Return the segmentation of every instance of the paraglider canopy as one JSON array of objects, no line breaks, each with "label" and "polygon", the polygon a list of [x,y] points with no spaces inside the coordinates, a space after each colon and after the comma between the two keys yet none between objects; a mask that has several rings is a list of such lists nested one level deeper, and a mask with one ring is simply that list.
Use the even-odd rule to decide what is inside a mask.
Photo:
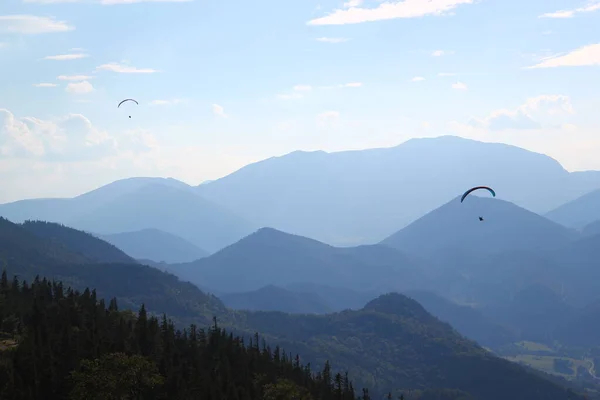
[{"label": "paraglider canopy", "polygon": [[474,191],[482,189],[488,190],[492,195],[494,197],[496,196],[495,191],[491,188],[487,186],[476,186],[478,187],[474,187],[468,190],[462,195],[461,200],[461,204],[467,196]]},{"label": "paraglider canopy", "polygon": [[[126,100],[122,100],[118,105],[118,108],[120,108],[120,106],[124,103],[128,101],[131,101],[136,103],[136,105],[140,105],[139,104],[135,99],[124,99]],[[131,116],[128,117],[131,118]]]}]

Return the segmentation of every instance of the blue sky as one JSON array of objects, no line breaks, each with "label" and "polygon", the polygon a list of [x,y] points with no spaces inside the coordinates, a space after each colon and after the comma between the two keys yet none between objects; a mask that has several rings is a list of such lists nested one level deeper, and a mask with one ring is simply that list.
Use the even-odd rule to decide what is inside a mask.
[{"label": "blue sky", "polygon": [[[261,0],[255,2],[198,0],[3,0],[0,9],[0,159],[0,202],[30,197],[75,195],[114,180],[131,176],[171,176],[192,184],[226,175],[248,163],[300,149],[333,151],[397,145],[411,138],[452,134],[484,141],[509,143],[553,156],[569,170],[600,169],[599,75],[600,55],[600,1],[554,0],[457,0],[351,1]],[[136,98],[140,106],[131,103],[115,108],[123,98]]]}]

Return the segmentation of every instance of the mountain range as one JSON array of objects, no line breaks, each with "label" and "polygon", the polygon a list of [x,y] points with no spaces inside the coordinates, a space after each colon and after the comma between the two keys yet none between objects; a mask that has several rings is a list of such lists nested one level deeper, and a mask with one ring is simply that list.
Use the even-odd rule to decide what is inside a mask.
[{"label": "mountain range", "polygon": [[[320,316],[294,315],[277,312],[230,312],[217,298],[205,294],[192,285],[180,282],[173,276],[153,268],[135,263],[110,262],[113,257],[128,257],[113,246],[91,235],[56,224],[27,223],[19,225],[0,218],[0,256],[11,274],[18,274],[21,279],[30,279],[39,274],[82,288],[94,285],[100,298],[115,296],[122,307],[135,309],[145,304],[149,312],[173,315],[180,321],[206,321],[209,312],[221,319],[221,324],[246,336],[252,336],[255,331],[261,332],[268,342],[291,351],[298,351],[306,361],[317,367],[331,359],[338,367],[350,372],[357,384],[371,388],[373,397],[406,389],[449,388],[470,393],[475,398],[499,400],[516,393],[526,399],[537,395],[547,399],[580,398],[566,390],[567,383],[559,384],[510,362],[499,359],[456,332],[450,325],[440,322],[416,302],[400,294],[388,294],[371,301],[359,310],[352,310]],[[309,247],[316,245],[292,236],[291,240]],[[108,251],[106,259],[98,259],[99,248]],[[501,382],[493,378],[502,376]],[[268,236],[274,231],[265,231]]]},{"label": "mountain range", "polygon": [[[210,254],[220,250],[261,227],[269,227],[318,240],[336,246],[352,246],[378,243],[473,186],[485,184],[495,188],[499,199],[505,200],[558,222],[574,228],[600,219],[599,202],[587,201],[584,208],[578,198],[600,188],[600,171],[568,172],[555,160],[547,156],[504,144],[480,142],[449,136],[427,139],[412,139],[396,147],[331,153],[300,151],[254,163],[224,177],[193,187],[171,178],[134,178],[118,181],[71,199],[40,199],[26,200],[0,205],[0,215],[19,223],[27,219],[57,222],[98,234],[105,235],[155,229],[178,236]],[[582,216],[560,217],[571,200]]]},{"label": "mountain range", "polygon": [[295,152],[249,165],[225,177],[197,187],[198,192],[204,197],[264,226],[268,226],[287,232],[309,237],[334,245],[370,244],[378,242],[473,186],[488,185],[495,189],[500,199],[506,200],[537,213],[543,214],[563,204],[600,187],[600,171],[568,172],[553,158],[516,147],[497,143],[485,143],[449,136],[428,139],[412,139],[396,147],[331,153],[322,152]]}]

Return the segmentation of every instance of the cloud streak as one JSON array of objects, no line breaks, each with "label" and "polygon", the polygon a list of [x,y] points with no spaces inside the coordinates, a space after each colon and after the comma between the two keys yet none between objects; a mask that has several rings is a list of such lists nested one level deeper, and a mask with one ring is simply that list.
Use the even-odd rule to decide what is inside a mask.
[{"label": "cloud streak", "polygon": [[44,57],[43,60],[65,61],[72,60],[81,59],[89,57],[89,55],[88,54],[80,53],[76,53],[72,54],[67,54],[48,56]]},{"label": "cloud streak", "polygon": [[341,43],[349,41],[349,39],[348,38],[328,37],[321,37],[316,39],[317,41],[326,43],[335,44]]},{"label": "cloud streak", "polygon": [[307,25],[338,25],[353,24],[403,18],[414,18],[428,16],[437,16],[446,15],[461,5],[473,4],[475,0],[431,0],[427,1],[419,0],[404,0],[402,1],[387,1],[380,4],[374,8],[360,8],[360,2],[347,2],[353,6],[335,10],[326,16],[308,21]]},{"label": "cloud streak", "polygon": [[600,1],[596,1],[587,5],[587,6],[569,10],[561,10],[540,15],[538,18],[573,18],[576,14],[593,12],[599,10],[600,10]]},{"label": "cloud streak", "polygon": [[75,27],[69,25],[64,21],[59,21],[54,18],[48,17],[42,17],[31,15],[0,15],[0,33],[19,34],[25,34],[30,35],[48,33],[66,32],[75,30]]},{"label": "cloud streak", "polygon": [[93,76],[83,75],[61,75],[57,77],[57,80],[68,81],[82,81],[91,79],[95,78]]},{"label": "cloud streak", "polygon": [[96,66],[96,70],[101,71],[108,71],[118,73],[141,74],[147,74],[156,73],[160,71],[154,69],[148,68],[138,68],[130,66],[120,64],[116,63],[107,63],[109,64],[104,64],[97,67]]},{"label": "cloud streak", "polygon": [[565,54],[545,58],[540,62],[532,66],[526,67],[526,69],[552,68],[561,67],[593,66],[600,66],[600,43],[597,43],[581,47]]}]

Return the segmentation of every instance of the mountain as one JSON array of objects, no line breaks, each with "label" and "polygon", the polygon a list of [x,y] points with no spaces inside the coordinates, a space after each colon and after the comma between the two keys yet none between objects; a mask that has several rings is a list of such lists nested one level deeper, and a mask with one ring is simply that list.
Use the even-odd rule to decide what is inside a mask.
[{"label": "mountain", "polygon": [[[399,294],[386,294],[370,302],[362,310],[351,310],[323,316],[311,315],[296,315],[268,312],[254,312],[241,315],[237,323],[249,332],[269,327],[265,337],[268,341],[275,341],[287,351],[300,352],[311,365],[322,365],[329,359],[353,376],[357,387],[368,386],[373,398],[378,398],[391,389],[397,397],[401,389],[450,388],[470,393],[475,399],[502,400],[507,398],[561,400],[569,398],[567,390],[511,362],[495,357],[473,342],[461,336],[449,325],[438,320],[415,301]],[[572,398],[581,398],[572,394]]]},{"label": "mountain", "polygon": [[[452,251],[467,254],[488,254],[521,249],[534,250],[549,250],[564,245],[578,236],[576,233],[560,225],[506,201],[469,195],[462,204],[459,198],[455,198],[387,238],[381,243],[406,252],[422,255],[430,253]],[[479,221],[478,216],[484,217],[484,221]]]},{"label": "mountain", "polygon": [[378,242],[470,187],[483,184],[492,186],[501,198],[538,213],[544,213],[585,193],[600,187],[600,175],[594,171],[569,173],[553,158],[516,147],[497,143],[485,143],[449,136],[434,138],[412,139],[396,147],[331,153],[298,151],[251,164],[225,177],[197,187],[197,191],[204,197],[264,226],[316,239],[331,244],[345,246]]},{"label": "mountain", "polygon": [[[248,337],[261,331],[268,343],[302,355],[303,362],[310,362],[313,367],[322,368],[329,359],[340,369],[356,373],[357,387],[373,387],[373,398],[395,388],[436,389],[449,388],[471,393],[475,399],[497,400],[513,396],[525,398],[565,399],[565,389],[526,371],[518,365],[493,357],[474,343],[461,337],[447,324],[441,322],[429,314],[416,302],[400,295],[383,296],[371,302],[361,310],[318,316],[285,314],[280,312],[231,312],[217,299],[202,292],[191,284],[178,281],[175,277],[150,267],[137,264],[92,263],[86,254],[78,254],[57,239],[44,239],[9,221],[0,219],[0,256],[10,274],[15,273],[31,282],[33,276],[40,274],[83,290],[93,284],[97,293],[83,292],[84,297],[115,298],[123,309],[139,309],[145,304],[139,315],[145,315],[145,309],[154,314],[166,313],[180,325],[185,322],[207,325],[214,314],[226,325]],[[262,232],[272,239],[310,248],[328,246],[306,239],[267,230]],[[67,342],[56,340],[50,348],[64,351],[64,347],[80,336],[76,335]],[[56,321],[76,321],[74,315],[63,310]],[[46,291],[52,288],[46,283],[40,282],[45,294],[40,296],[43,302],[53,301]],[[95,351],[103,346],[77,347],[86,351]],[[106,314],[97,308],[92,319]],[[149,327],[158,333],[159,325],[150,323]],[[47,310],[55,312],[62,307],[49,306]],[[113,325],[125,330],[128,323]],[[108,328],[108,324],[98,324],[97,329]],[[34,315],[42,309],[39,301]],[[68,297],[68,307],[75,297]],[[48,321],[53,319],[43,318],[39,321]]]},{"label": "mountain", "polygon": [[178,263],[193,261],[205,257],[208,253],[186,240],[175,235],[164,232],[157,229],[148,228],[139,231],[102,235],[98,235],[105,241],[111,243],[136,259],[149,259],[157,262]]},{"label": "mountain", "polygon": [[269,285],[257,290],[248,292],[223,294],[219,297],[227,307],[239,310],[266,311],[279,311],[287,313],[304,314],[324,314],[333,311],[324,299],[317,294],[297,292],[271,285]]},{"label": "mountain", "polygon": [[25,221],[21,225],[24,229],[40,238],[65,246],[70,250],[79,254],[84,255],[89,262],[100,263],[137,263],[135,260],[116,247],[94,236],[57,223],[51,223],[43,221]]},{"label": "mountain", "polygon": [[169,265],[169,271],[184,279],[210,288],[216,292],[243,292],[255,290],[268,285],[285,286],[289,284],[307,282],[326,285],[346,287],[350,289],[384,291],[410,287],[422,281],[424,277],[418,265],[398,251],[384,246],[377,245],[352,248],[336,248],[311,239],[285,233],[269,228],[263,228],[254,233],[210,256],[190,263]]},{"label": "mountain", "polygon": [[113,183],[71,199],[48,199],[26,200],[0,205],[0,215],[16,222],[31,219],[62,223],[77,229],[104,234],[110,234],[154,228],[182,237],[200,248],[212,252],[232,243],[256,229],[255,226],[225,209],[201,197],[189,186],[176,180],[157,178],[134,178]]},{"label": "mountain", "polygon": [[583,236],[590,236],[599,235],[600,233],[600,220],[596,220],[596,221],[590,223],[584,226],[581,232]]},{"label": "mountain", "polygon": [[[0,217],[0,265],[10,274],[17,274],[20,280],[32,282],[37,275],[62,282],[76,289],[82,290],[87,287],[95,287],[99,297],[106,298],[116,297],[122,308],[137,309],[144,303],[152,312],[160,314],[165,312],[179,321],[203,321],[208,323],[213,315],[227,315],[226,307],[218,299],[199,290],[195,285],[179,281],[175,276],[151,267],[131,262],[112,262],[116,259],[115,254],[125,255],[113,246],[87,234],[55,224],[34,222],[25,223],[23,227]],[[102,256],[98,249],[107,249],[106,255]]]},{"label": "mountain", "polygon": [[517,341],[517,335],[504,327],[493,322],[486,317],[481,311],[469,306],[460,305],[433,293],[424,291],[406,291],[405,295],[419,302],[426,310],[439,319],[448,323],[464,336],[473,340],[482,345],[490,347],[496,347],[512,343]]},{"label": "mountain", "polygon": [[343,287],[323,285],[305,282],[287,284],[284,288],[297,292],[307,293],[316,295],[325,300],[328,305],[332,308],[332,311],[340,311],[348,309],[361,309],[371,300],[382,294],[378,291],[371,291],[355,290]]},{"label": "mountain", "polygon": [[125,194],[130,193],[148,184],[161,184],[166,186],[190,190],[191,186],[171,178],[152,178],[140,177],[119,180],[73,198],[27,199],[0,205],[0,215],[14,222],[22,222],[26,220],[40,220],[54,222],[62,222],[66,220],[92,211],[97,207],[112,201]]},{"label": "mountain", "polygon": [[568,227],[577,228],[583,228],[584,226],[600,219],[600,190],[595,190],[564,204],[552,210],[545,215],[546,218]]}]

